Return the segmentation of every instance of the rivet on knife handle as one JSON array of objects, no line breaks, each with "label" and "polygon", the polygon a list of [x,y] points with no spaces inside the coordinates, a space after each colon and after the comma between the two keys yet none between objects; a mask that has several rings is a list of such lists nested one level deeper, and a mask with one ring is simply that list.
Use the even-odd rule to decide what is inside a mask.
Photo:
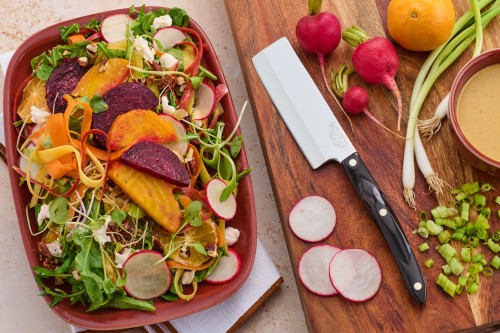
[{"label": "rivet on knife handle", "polygon": [[411,294],[420,304],[424,304],[426,300],[426,283],[410,245],[390,206],[385,200],[382,192],[379,188],[374,179],[362,160],[357,153],[354,153],[341,162],[360,196],[364,202],[395,257],[397,263],[404,281]]}]

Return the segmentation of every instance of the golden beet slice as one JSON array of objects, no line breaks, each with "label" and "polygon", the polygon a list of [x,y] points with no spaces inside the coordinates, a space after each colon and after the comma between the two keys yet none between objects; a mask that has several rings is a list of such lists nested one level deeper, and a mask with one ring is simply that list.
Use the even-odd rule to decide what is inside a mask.
[{"label": "golden beet slice", "polygon": [[176,232],[180,226],[181,222],[181,213],[179,204],[175,199],[173,193],[174,185],[125,165],[115,161],[111,167],[108,173],[110,179],[118,185],[123,191],[126,194],[153,219],[160,225],[168,231],[172,233]]},{"label": "golden beet slice", "polygon": [[86,72],[73,90],[72,95],[79,96],[87,96],[91,98],[96,94],[101,95],[123,82],[129,74],[128,64],[128,60],[119,58],[109,58],[105,63],[99,62]]},{"label": "golden beet slice", "polygon": [[132,110],[117,117],[113,123],[108,133],[108,137],[111,149],[116,150],[131,146],[139,141],[151,141],[157,143],[175,142],[178,138],[174,126],[169,122],[162,120],[159,115],[152,111],[148,110]]}]

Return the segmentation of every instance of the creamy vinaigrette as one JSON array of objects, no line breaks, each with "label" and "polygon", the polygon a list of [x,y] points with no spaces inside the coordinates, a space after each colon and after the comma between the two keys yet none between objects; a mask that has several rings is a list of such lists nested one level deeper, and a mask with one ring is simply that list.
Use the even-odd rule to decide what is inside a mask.
[{"label": "creamy vinaigrette", "polygon": [[500,64],[495,64],[482,69],[469,79],[462,89],[460,93],[457,105],[457,117],[460,128],[469,142],[480,152],[495,161],[500,162]]}]

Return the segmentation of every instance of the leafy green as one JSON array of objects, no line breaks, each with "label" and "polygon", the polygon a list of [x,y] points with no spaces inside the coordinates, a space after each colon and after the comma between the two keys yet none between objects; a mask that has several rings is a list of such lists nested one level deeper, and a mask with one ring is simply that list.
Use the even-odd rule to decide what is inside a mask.
[{"label": "leafy green", "polygon": [[122,294],[115,294],[103,307],[107,308],[128,309],[133,309],[149,311],[154,311],[155,309],[152,301],[144,301],[135,299]]},{"label": "leafy green", "polygon": [[68,37],[72,35],[73,34],[77,33],[80,31],[80,27],[79,24],[75,23],[70,26],[61,26],[57,28],[60,30],[60,34],[61,38],[64,42],[67,42],[68,41]]},{"label": "leafy green", "polygon": [[235,158],[237,157],[241,150],[242,149],[243,139],[242,135],[236,135],[232,141],[228,143],[228,145],[230,148],[230,152],[232,157]]},{"label": "leafy green", "polygon": [[57,66],[64,57],[68,58],[86,56],[86,47],[89,43],[89,41],[85,41],[71,45],[58,45],[53,48],[47,52],[42,53],[31,60],[31,66],[35,73],[38,78],[43,81],[46,81],[49,77],[54,68]]},{"label": "leafy green", "polygon": [[98,52],[102,52],[107,58],[126,58],[125,51],[117,49],[109,49],[108,46],[106,42],[101,41],[96,44],[98,51]]},{"label": "leafy green", "polygon": [[153,22],[156,17],[162,16],[167,14],[167,10],[165,8],[161,8],[157,10],[145,12],[145,5],[142,5],[139,10],[135,9],[132,5],[130,8],[130,14],[134,14],[138,16],[134,20],[130,25],[130,28],[136,36],[146,35],[153,36],[153,32],[151,30],[151,26]]},{"label": "leafy green", "polygon": [[112,220],[120,224],[125,220],[126,216],[126,212],[122,210],[116,210],[112,212],[111,216]]},{"label": "leafy green", "polygon": [[168,301],[169,301],[173,302],[178,300],[179,298],[180,297],[176,294],[169,292],[168,293],[161,296],[164,299]]},{"label": "leafy green", "polygon": [[51,203],[50,201],[49,207],[50,219],[57,224],[62,225],[64,225],[68,219],[69,215],[69,210],[68,203],[67,199],[66,199],[62,197],[56,197]]},{"label": "leafy green", "polygon": [[198,243],[194,243],[193,246],[196,251],[206,256],[207,256],[207,254],[205,248],[202,244]]},{"label": "leafy green", "polygon": [[89,103],[93,111],[93,113],[100,113],[108,110],[108,106],[103,100],[101,96],[97,94],[95,94],[90,101],[90,103]]},{"label": "leafy green", "polygon": [[85,28],[90,29],[96,30],[98,33],[101,29],[102,21],[98,20],[95,18],[94,17],[86,26],[85,24]]},{"label": "leafy green", "polygon": [[169,16],[172,18],[172,25],[182,27],[186,27],[189,23],[189,17],[186,11],[180,8],[176,7],[174,7],[168,11]]},{"label": "leafy green", "polygon": [[184,216],[185,221],[195,227],[201,226],[203,222],[201,218],[200,214],[202,207],[202,206],[201,202],[195,200],[190,203],[185,209]]}]

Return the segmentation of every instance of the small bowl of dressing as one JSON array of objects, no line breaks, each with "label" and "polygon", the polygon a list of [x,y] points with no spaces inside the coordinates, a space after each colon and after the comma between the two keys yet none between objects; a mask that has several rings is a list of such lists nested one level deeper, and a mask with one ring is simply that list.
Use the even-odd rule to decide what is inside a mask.
[{"label": "small bowl of dressing", "polygon": [[475,58],[463,67],[455,79],[451,89],[449,103],[449,117],[457,146],[462,156],[474,166],[495,176],[500,176],[500,49],[495,49],[484,53]]}]

